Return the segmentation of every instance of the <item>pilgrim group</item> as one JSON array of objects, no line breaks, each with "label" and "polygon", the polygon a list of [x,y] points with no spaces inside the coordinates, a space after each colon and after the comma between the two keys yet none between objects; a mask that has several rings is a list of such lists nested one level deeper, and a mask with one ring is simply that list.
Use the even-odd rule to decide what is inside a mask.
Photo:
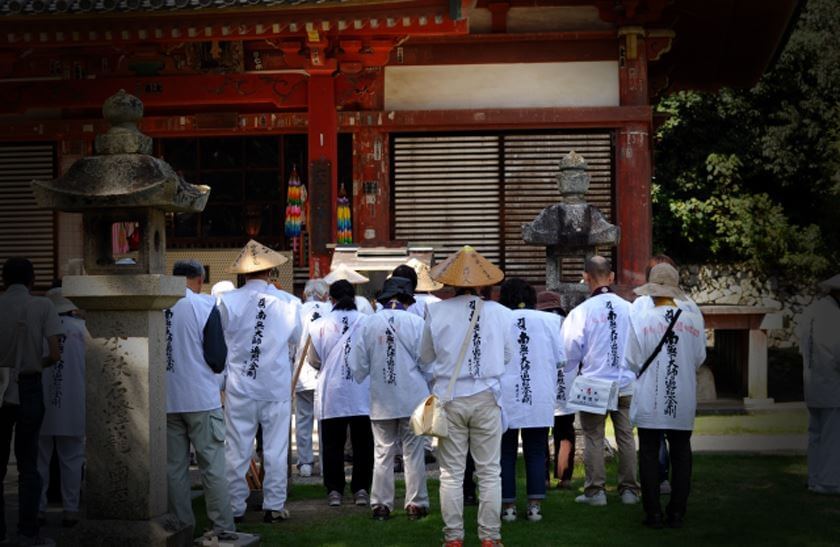
[{"label": "pilgrim group", "polygon": [[[398,517],[394,469],[400,460],[405,478],[404,516],[409,520],[423,519],[431,510],[426,479],[426,461],[433,444],[440,471],[440,508],[445,546],[464,545],[464,503],[478,503],[478,535],[483,547],[501,545],[502,521],[540,521],[552,466],[558,488],[570,488],[575,454],[575,420],[583,433],[585,482],[576,502],[598,507],[608,504],[604,455],[606,417],[612,420],[618,450],[618,503],[643,505],[643,525],[655,528],[683,526],[692,475],[691,437],[696,407],[696,371],[705,359],[706,339],[701,311],[679,287],[679,275],[669,257],[655,257],[633,303],[614,293],[610,260],[596,255],[587,259],[582,277],[591,295],[572,310],[563,310],[558,293],[539,292],[522,279],[510,277],[468,245],[432,268],[414,259],[394,269],[372,302],[355,292],[368,279],[343,266],[306,284],[302,301],[271,283],[271,272],[288,258],[251,240],[229,270],[245,282],[238,288],[225,281],[203,295],[205,270],[198,261],[176,262],[172,275],[186,278],[185,296],[165,312],[168,510],[185,525],[194,525],[189,472],[192,457],[200,468],[208,518],[218,539],[229,538],[245,518],[252,461],[259,451],[263,471],[262,521],[273,524],[291,518],[287,506],[291,425],[293,412],[298,474],[305,477],[321,468],[328,507],[349,503],[369,507],[375,521]],[[5,477],[13,429],[20,482],[19,539],[36,544],[46,508],[51,455],[55,452],[60,466],[64,526],[78,521],[84,449],[84,357],[89,338],[81,312],[56,287],[41,298],[30,294],[35,276],[30,261],[10,257],[3,266],[4,293],[0,297],[0,385],[5,397],[0,416],[0,466]],[[808,309],[799,327],[806,380],[806,401],[810,411],[809,488],[822,493],[840,493],[840,470],[829,458],[840,451],[840,342],[830,328],[840,320],[840,275],[821,285],[829,294]],[[447,430],[433,439],[416,430],[415,417],[435,397]],[[516,471],[520,442],[526,470],[525,504],[517,504]],[[344,474],[347,449],[353,453],[349,492]],[[317,423],[320,461],[316,466],[312,438]],[[0,519],[0,540],[5,537],[5,519]],[[670,493],[664,509],[659,499]]]}]

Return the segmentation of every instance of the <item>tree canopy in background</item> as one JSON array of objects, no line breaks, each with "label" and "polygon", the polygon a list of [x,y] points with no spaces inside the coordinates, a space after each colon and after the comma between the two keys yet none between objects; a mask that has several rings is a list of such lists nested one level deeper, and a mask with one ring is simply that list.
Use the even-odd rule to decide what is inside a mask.
[{"label": "tree canopy in background", "polygon": [[666,253],[681,262],[745,262],[759,272],[794,279],[806,276],[809,280],[837,272],[840,259],[840,57],[840,11],[837,0],[810,0],[778,61],[752,90],[724,89],[715,93],[681,92],[662,98],[656,109],[668,118],[657,130],[655,146],[655,177],[653,186],[654,250]]}]

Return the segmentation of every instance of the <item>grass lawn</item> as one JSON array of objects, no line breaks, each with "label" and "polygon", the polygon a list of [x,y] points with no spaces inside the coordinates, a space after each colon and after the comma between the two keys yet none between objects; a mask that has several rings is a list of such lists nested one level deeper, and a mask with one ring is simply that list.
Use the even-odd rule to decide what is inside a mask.
[{"label": "grass lawn", "polygon": [[[578,492],[550,490],[543,506],[544,521],[533,523],[523,520],[503,525],[502,536],[506,546],[603,545],[789,545],[840,545],[840,497],[827,497],[809,493],[805,488],[807,470],[804,457],[786,456],[729,456],[703,455],[695,457],[694,480],[685,529],[652,531],[641,526],[642,506],[623,506],[614,490],[608,492],[609,506],[597,508],[577,505],[572,500]],[[260,534],[264,545],[339,546],[431,546],[440,544],[442,523],[439,512],[438,483],[429,481],[433,512],[428,518],[414,522],[408,521],[401,510],[394,513],[388,522],[374,522],[369,515],[369,510],[346,505],[337,509],[327,507],[323,486],[293,485],[289,499],[290,520],[276,525],[261,524],[262,513],[248,513],[242,531]],[[467,507],[465,515],[467,545],[476,545],[476,507]],[[195,507],[199,530],[207,526],[202,499],[198,498]],[[581,489],[583,468],[579,466],[575,473],[575,488]],[[615,464],[609,463],[608,478],[615,481]],[[518,483],[520,496],[524,495],[524,476]],[[398,484],[398,501],[402,495],[402,484]],[[521,516],[524,512],[524,499],[519,508]]]},{"label": "grass lawn", "polygon": [[[693,436],[712,435],[738,435],[751,434],[764,435],[803,434],[807,433],[808,412],[805,408],[787,411],[777,411],[744,415],[712,415],[698,416],[695,421]],[[607,419],[606,424],[606,435],[611,438],[615,438],[611,420]]]}]

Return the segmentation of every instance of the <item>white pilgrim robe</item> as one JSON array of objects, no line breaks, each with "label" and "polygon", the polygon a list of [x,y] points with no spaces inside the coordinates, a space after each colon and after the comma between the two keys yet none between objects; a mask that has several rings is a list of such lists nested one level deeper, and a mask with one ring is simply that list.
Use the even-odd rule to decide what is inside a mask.
[{"label": "white pilgrim robe", "polygon": [[40,436],[62,436],[85,437],[85,356],[86,344],[90,337],[85,325],[85,321],[79,318],[68,316],[60,316],[61,324],[65,334],[59,336],[61,356],[60,360],[43,371],[42,377],[45,412],[40,431]]},{"label": "white pilgrim robe", "polygon": [[[696,373],[706,358],[706,342],[703,318],[699,314],[683,311],[661,350],[644,373],[636,380],[630,411],[630,419],[637,427],[655,429],[693,430],[696,410]],[[631,328],[628,333],[625,356],[628,368],[636,375],[662,338],[677,308],[672,306],[657,306],[631,316]]]},{"label": "white pilgrim robe", "polygon": [[424,321],[414,314],[400,310],[384,309],[366,318],[358,339],[353,348],[354,354],[350,365],[356,381],[360,383],[368,379],[370,386],[370,416],[372,420],[385,420],[409,417],[417,406],[429,393],[429,388],[418,364]]},{"label": "white pilgrim robe", "polygon": [[513,355],[506,365],[505,371],[501,379],[502,403],[510,428],[526,428],[549,427],[553,425],[558,370],[562,370],[565,360],[564,350],[559,335],[562,322],[560,316],[542,311],[526,309],[515,309],[511,312],[513,319],[507,335],[513,348]]},{"label": "white pilgrim robe", "polygon": [[583,364],[579,373],[585,377],[618,382],[621,395],[628,395],[632,394],[633,373],[627,369],[624,359],[624,349],[629,322],[631,304],[614,293],[603,293],[591,297],[573,309],[563,322],[561,332],[566,358],[566,375],[573,377],[577,371],[579,364]]},{"label": "white pilgrim robe", "polygon": [[[631,315],[636,314],[654,307],[654,302],[652,297],[645,295],[637,297],[631,304]],[[702,315],[699,307],[692,299],[686,296],[686,298],[675,298],[674,301],[680,309],[684,309],[684,313],[689,312]]]},{"label": "white pilgrim robe", "polygon": [[333,310],[329,314],[309,325],[312,339],[310,350],[310,360],[320,366],[315,394],[315,417],[320,420],[342,417],[370,415],[370,379],[358,384],[353,377],[351,362],[354,344],[359,343],[362,325],[366,315],[356,310]]},{"label": "white pilgrim robe", "polygon": [[301,356],[310,335],[310,328],[313,322],[314,322],[330,313],[332,307],[328,302],[314,301],[309,301],[302,304],[301,311],[302,333],[295,358],[294,367],[297,367],[303,357],[303,362],[295,390],[297,392],[316,390],[318,371],[310,365],[308,356]]},{"label": "white pilgrim robe", "polygon": [[369,300],[365,297],[360,295],[356,295],[354,299],[356,304],[357,310],[362,313],[368,315],[375,313],[375,311]]},{"label": "white pilgrim robe", "polygon": [[205,361],[203,351],[203,331],[217,300],[212,296],[195,293],[187,288],[185,296],[171,308],[164,311],[166,326],[166,370],[167,392],[167,413],[181,413],[213,410],[222,407],[219,392],[219,375],[213,372]]},{"label": "white pilgrim robe", "polygon": [[290,387],[292,373],[289,350],[290,345],[295,345],[300,339],[301,325],[298,305],[292,300],[282,300],[275,295],[277,290],[264,281],[252,279],[239,289],[224,294],[221,299],[220,314],[228,349],[226,395],[241,396],[260,401],[289,401],[291,396]]},{"label": "white pilgrim robe", "polygon": [[442,301],[441,299],[430,293],[414,293],[415,302],[409,306],[408,311],[417,315],[421,318],[425,319],[426,306]]},{"label": "white pilgrim robe", "polygon": [[[505,365],[513,356],[513,347],[507,334],[512,321],[511,310],[493,301],[485,301],[470,338],[463,363],[453,389],[452,398],[465,397],[490,389],[500,404],[500,379],[505,370]],[[421,365],[424,371],[430,371],[434,379],[433,393],[443,399],[454,371],[461,346],[468,330],[473,313],[480,298],[473,295],[460,295],[428,306],[421,345]]]},{"label": "white pilgrim robe", "polygon": [[801,353],[803,357],[803,367],[805,398],[806,406],[813,408],[840,408],[840,304],[830,296],[825,296],[807,307],[800,318],[797,328]]}]

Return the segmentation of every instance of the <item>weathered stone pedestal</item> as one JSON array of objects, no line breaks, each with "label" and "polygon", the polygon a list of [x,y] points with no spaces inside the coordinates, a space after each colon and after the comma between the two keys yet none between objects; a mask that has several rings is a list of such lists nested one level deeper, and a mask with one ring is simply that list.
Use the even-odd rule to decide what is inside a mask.
[{"label": "weathered stone pedestal", "polygon": [[[166,240],[165,216],[167,212],[200,212],[206,204],[210,188],[187,183],[164,161],[152,155],[152,140],[137,129],[143,114],[143,102],[121,90],[105,102],[102,112],[112,127],[95,139],[95,154],[75,162],[62,177],[48,181],[33,181],[32,188],[40,207],[83,214],[84,268],[91,276],[69,276],[64,279],[63,294],[87,312],[87,326],[93,338],[88,345],[86,360],[86,517],[62,539],[61,544],[85,546],[176,546],[192,544],[192,529],[167,516],[166,447],[165,324],[164,311],[185,295],[185,279],[164,275]],[[115,223],[132,223],[141,236],[137,252],[130,260],[115,260],[113,230]]]},{"label": "weathered stone pedestal", "polygon": [[164,309],[170,307],[185,293],[184,278],[159,275],[104,275],[65,277],[63,292],[86,311],[87,326],[93,338],[88,347],[86,361],[87,422],[85,503],[87,517],[62,540],[62,544],[115,546],[190,545],[192,540],[192,528],[185,527],[167,515],[166,466],[166,396],[165,375],[166,350]]}]

